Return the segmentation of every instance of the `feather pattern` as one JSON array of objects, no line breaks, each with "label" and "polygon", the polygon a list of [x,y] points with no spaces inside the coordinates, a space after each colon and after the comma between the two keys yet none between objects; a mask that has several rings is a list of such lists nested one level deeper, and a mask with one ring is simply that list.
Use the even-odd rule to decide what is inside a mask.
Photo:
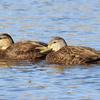
[{"label": "feather pattern", "polygon": [[21,60],[35,60],[37,58],[41,58],[43,56],[45,55],[40,54],[40,50],[35,48],[40,47],[44,46],[40,44],[41,45],[37,44],[39,45],[35,44],[33,44],[29,42],[19,42],[17,43],[16,43],[12,45],[8,48],[7,48],[6,52],[5,50],[6,56],[5,57],[10,59]]},{"label": "feather pattern", "polygon": [[46,57],[46,59],[47,63],[60,64],[68,65],[85,64],[95,63],[100,60],[100,57],[96,51],[96,50],[86,47],[72,46],[66,46],[64,47],[59,50],[55,52],[54,51],[49,53]]}]

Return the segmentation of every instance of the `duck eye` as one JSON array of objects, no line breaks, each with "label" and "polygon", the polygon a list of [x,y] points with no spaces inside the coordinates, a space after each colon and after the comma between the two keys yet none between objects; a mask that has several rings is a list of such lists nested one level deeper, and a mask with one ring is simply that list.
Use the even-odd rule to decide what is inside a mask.
[{"label": "duck eye", "polygon": [[55,41],[52,43],[57,43]]}]

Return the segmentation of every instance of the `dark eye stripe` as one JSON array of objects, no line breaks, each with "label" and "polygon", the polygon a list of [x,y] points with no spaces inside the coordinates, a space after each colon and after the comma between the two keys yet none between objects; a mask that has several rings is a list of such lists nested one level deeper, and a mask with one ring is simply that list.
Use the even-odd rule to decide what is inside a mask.
[{"label": "dark eye stripe", "polygon": [[7,37],[0,37],[0,39],[5,39]]}]

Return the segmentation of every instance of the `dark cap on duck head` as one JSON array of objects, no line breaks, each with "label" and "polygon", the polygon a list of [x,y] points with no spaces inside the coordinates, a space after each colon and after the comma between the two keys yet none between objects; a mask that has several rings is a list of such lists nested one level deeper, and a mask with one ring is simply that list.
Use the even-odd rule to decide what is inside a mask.
[{"label": "dark cap on duck head", "polygon": [[14,42],[11,36],[7,33],[1,33],[0,35],[0,39],[4,39],[9,38],[12,42],[13,44]]},{"label": "dark cap on duck head", "polygon": [[50,48],[55,51],[57,51],[63,47],[68,45],[67,44],[65,40],[61,37],[53,37],[48,44],[48,48]]},{"label": "dark cap on duck head", "polygon": [[49,42],[49,43],[55,41],[61,41],[59,40],[63,41],[67,46],[66,40],[65,42],[64,38],[57,36],[56,37],[52,37],[52,38]]}]

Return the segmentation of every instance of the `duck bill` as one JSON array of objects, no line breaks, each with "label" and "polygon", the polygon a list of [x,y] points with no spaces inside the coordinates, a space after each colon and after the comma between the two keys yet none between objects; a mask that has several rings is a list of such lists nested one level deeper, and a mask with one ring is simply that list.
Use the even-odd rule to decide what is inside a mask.
[{"label": "duck bill", "polygon": [[47,47],[47,48],[44,49],[40,51],[41,54],[45,54],[49,53],[52,49],[51,49]]},{"label": "duck bill", "polygon": [[41,47],[37,47],[36,49],[39,49],[41,54],[46,54],[50,52],[51,50],[52,49],[44,46]]}]

